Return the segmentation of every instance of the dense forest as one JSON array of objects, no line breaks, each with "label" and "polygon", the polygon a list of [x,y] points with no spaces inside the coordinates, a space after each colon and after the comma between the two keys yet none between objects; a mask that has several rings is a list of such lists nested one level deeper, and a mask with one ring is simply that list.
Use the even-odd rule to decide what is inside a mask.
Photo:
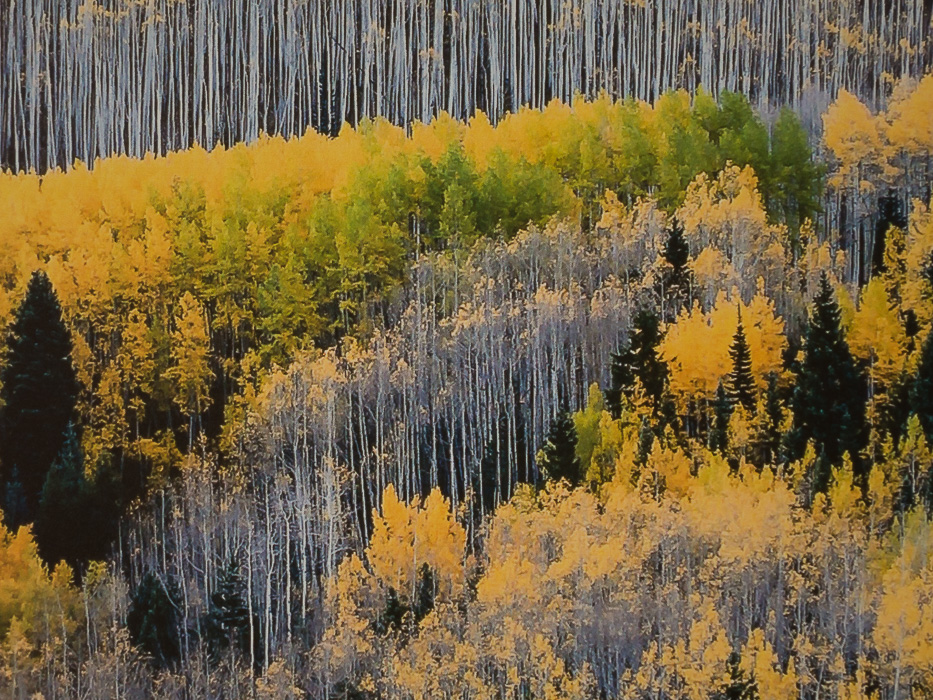
[{"label": "dense forest", "polygon": [[631,698],[635,700],[908,700],[933,696],[933,84],[928,3],[819,1],[317,2],[14,1],[1,14],[0,146],[7,168],[0,175],[0,696],[12,698],[341,698]]}]

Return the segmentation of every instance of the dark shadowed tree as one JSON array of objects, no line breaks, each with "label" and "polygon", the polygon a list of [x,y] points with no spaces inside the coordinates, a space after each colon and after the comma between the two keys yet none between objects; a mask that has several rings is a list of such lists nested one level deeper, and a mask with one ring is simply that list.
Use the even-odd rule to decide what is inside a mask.
[{"label": "dark shadowed tree", "polygon": [[[3,483],[8,492],[13,489],[13,475],[17,474],[25,506],[24,519],[34,518],[48,470],[62,448],[67,427],[73,416],[78,390],[78,384],[71,358],[72,342],[70,334],[63,320],[61,307],[50,281],[44,272],[36,271],[30,280],[24,300],[16,312],[9,337],[7,361],[1,373],[3,410],[0,432],[0,462],[3,468]],[[23,524],[10,521],[11,525]]]},{"label": "dark shadowed tree", "polygon": [[728,445],[728,431],[729,423],[732,413],[733,405],[722,382],[718,386],[716,396],[713,405],[713,421],[709,433],[709,448],[714,451],[724,452]]},{"label": "dark shadowed tree", "polygon": [[133,593],[127,617],[127,626],[132,642],[147,653],[151,659],[152,664],[158,668],[165,668],[178,659],[180,650],[177,624],[178,594],[171,582],[167,584],[150,571],[142,580]]},{"label": "dark shadowed tree", "polygon": [[245,587],[236,561],[232,558],[221,570],[215,590],[211,595],[206,622],[206,637],[211,654],[216,658],[228,649],[236,649],[245,653],[249,651],[250,634],[249,636],[250,620],[248,606],[245,597]]},{"label": "dark shadowed tree", "polygon": [[621,417],[623,396],[631,392],[639,381],[648,398],[652,400],[656,414],[661,411],[669,376],[669,369],[659,354],[658,347],[661,341],[660,318],[650,310],[642,309],[635,316],[629,340],[618,353],[613,354],[610,368],[611,378],[610,388],[606,392],[606,404],[614,418]]},{"label": "dark shadowed tree", "polygon": [[580,482],[581,478],[579,461],[576,455],[576,448],[578,440],[575,426],[569,411],[563,410],[552,420],[545,444],[541,449],[540,458],[540,466],[547,480],[557,481],[563,479],[567,480],[571,486],[577,486]]},{"label": "dark shadowed tree", "polygon": [[840,464],[844,453],[850,454],[856,474],[860,480],[864,475],[860,453],[866,442],[865,393],[864,377],[857,367],[846,341],[841,326],[841,313],[829,280],[823,273],[810,320],[805,332],[805,354],[797,374],[797,385],[792,397],[792,406],[794,421],[791,439],[793,458],[802,457],[808,441],[813,441],[819,458],[810,482],[814,492],[824,491],[828,485],[830,466]]},{"label": "dark shadowed tree", "polygon": [[739,311],[737,329],[732,341],[729,352],[732,365],[727,384],[727,395],[733,406],[741,405],[748,411],[754,411],[756,402],[756,388],[751,366],[751,356],[741,317],[741,311]]},{"label": "dark shadowed tree", "polygon": [[922,347],[920,361],[909,391],[909,400],[910,412],[917,415],[928,440],[933,440],[933,331],[927,335]]}]

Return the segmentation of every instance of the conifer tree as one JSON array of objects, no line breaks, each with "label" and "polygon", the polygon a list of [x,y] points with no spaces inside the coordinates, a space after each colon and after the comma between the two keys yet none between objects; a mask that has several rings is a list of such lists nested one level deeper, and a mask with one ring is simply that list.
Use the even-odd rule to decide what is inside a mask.
[{"label": "conifer tree", "polygon": [[167,584],[150,571],[141,581],[132,596],[127,617],[127,627],[133,643],[149,654],[152,663],[158,668],[164,668],[179,658],[179,646],[176,609],[178,594],[171,582]]},{"label": "conifer tree", "polygon": [[739,310],[737,329],[732,341],[729,352],[732,363],[732,369],[728,377],[728,385],[727,389],[728,397],[734,407],[740,404],[750,412],[754,410],[756,401],[756,390],[754,378],[751,369],[751,356],[741,317],[741,310]]},{"label": "conifer tree", "polygon": [[841,313],[828,279],[824,272],[805,336],[805,355],[798,372],[797,385],[792,397],[794,424],[791,441],[795,459],[802,456],[808,441],[812,440],[820,457],[811,480],[813,491],[824,491],[828,485],[829,467],[840,463],[844,453],[849,453],[857,476],[861,479],[864,475],[860,451],[865,446],[866,435],[864,393],[864,378],[856,365],[841,328]]},{"label": "conifer tree", "polygon": [[78,383],[71,359],[72,343],[70,333],[63,320],[61,307],[50,281],[44,272],[37,271],[32,275],[24,300],[16,312],[9,339],[7,361],[2,371],[2,402],[4,407],[0,427],[0,461],[2,465],[4,486],[9,492],[13,474],[17,474],[22,490],[26,520],[34,517],[47,473],[63,445],[66,430],[73,415],[78,391]]},{"label": "conifer tree", "polygon": [[911,413],[917,415],[928,440],[933,440],[933,331],[927,335],[922,347],[920,361],[910,389],[909,400]]},{"label": "conifer tree", "polygon": [[712,696],[714,700],[757,700],[759,696],[757,683],[753,677],[749,678],[741,667],[741,656],[734,651],[729,657],[727,663],[729,674],[729,678],[722,688]]},{"label": "conifer tree", "polygon": [[754,452],[754,460],[757,465],[775,464],[781,459],[783,409],[777,376],[774,372],[768,374],[768,383],[763,402],[759,410],[764,414],[759,416],[759,423],[760,429],[755,437]]},{"label": "conifer tree", "polygon": [[221,570],[215,591],[211,595],[206,624],[208,644],[211,652],[215,657],[227,649],[234,648],[244,652],[249,650],[249,627],[250,621],[247,603],[245,600],[244,585],[235,559],[231,558],[227,565]]},{"label": "conifer tree", "polygon": [[726,391],[724,384],[720,382],[717,389],[716,397],[713,404],[713,420],[709,435],[709,446],[712,451],[724,452],[728,445],[728,434],[729,422],[732,414],[733,404]]},{"label": "conifer tree", "polygon": [[50,567],[63,560],[74,568],[80,568],[85,561],[90,544],[101,533],[89,531],[88,525],[93,522],[94,514],[89,507],[89,490],[85,475],[84,458],[75,428],[69,424],[61,452],[49,470],[42,491],[36,516],[35,535],[40,553]]},{"label": "conifer tree", "polygon": [[642,309],[635,316],[629,342],[617,353],[613,354],[610,368],[611,378],[610,388],[606,392],[606,402],[610,412],[617,419],[621,416],[623,395],[633,390],[638,379],[646,395],[654,401],[654,409],[657,414],[661,411],[664,394],[668,383],[669,371],[666,362],[659,356],[658,347],[662,338],[660,327],[660,319],[650,310]]},{"label": "conifer tree", "polygon": [[663,252],[664,259],[670,266],[666,281],[667,286],[677,286],[683,288],[687,286],[689,278],[689,270],[687,266],[689,258],[689,248],[684,233],[683,226],[675,220],[668,230],[668,235]]},{"label": "conifer tree", "polygon": [[548,480],[557,481],[565,478],[573,487],[578,485],[581,478],[579,461],[576,455],[577,437],[576,429],[569,411],[561,410],[551,423],[545,444],[539,454],[539,464],[544,474]]}]

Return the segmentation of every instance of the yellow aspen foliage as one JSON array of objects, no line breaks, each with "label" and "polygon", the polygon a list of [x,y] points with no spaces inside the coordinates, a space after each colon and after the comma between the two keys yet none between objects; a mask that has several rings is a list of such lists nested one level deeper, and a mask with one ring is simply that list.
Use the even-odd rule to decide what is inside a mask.
[{"label": "yellow aspen foliage", "polygon": [[[416,570],[413,538],[412,533],[412,514],[407,505],[400,501],[392,483],[383,492],[381,513],[374,512],[373,532],[367,552],[367,561],[378,579],[388,586],[400,592],[407,592],[412,590]],[[417,509],[417,501],[412,505]]]},{"label": "yellow aspen foliage", "polygon": [[602,484],[612,481],[617,481],[628,487],[632,485],[635,463],[638,453],[638,433],[637,426],[641,421],[628,420],[628,414],[619,421],[613,420],[609,412],[602,412],[599,421],[599,438],[597,446],[594,448],[586,475],[586,479],[588,483]]},{"label": "yellow aspen foliage", "polygon": [[605,412],[602,392],[597,384],[593,383],[589,388],[587,404],[584,409],[575,413],[573,419],[577,435],[576,455],[580,463],[581,472],[588,473],[594,453],[600,446],[602,435],[600,428],[601,419]]},{"label": "yellow aspen foliage", "polygon": [[740,403],[732,412],[727,426],[728,438],[728,448],[732,457],[737,460],[744,460],[748,457],[753,438],[752,421],[748,411]]},{"label": "yellow aspen foliage", "polygon": [[[732,286],[723,286],[724,279],[716,280],[713,275],[717,269],[722,270],[719,274],[728,278],[734,269],[735,280],[747,293],[751,292],[758,277],[777,278],[784,265],[785,252],[782,243],[788,234],[784,228],[769,224],[762,197],[758,190],[758,179],[751,167],[740,167],[729,164],[714,178],[702,173],[688,186],[684,203],[677,212],[677,218],[683,222],[685,235],[693,252],[700,252],[691,266],[703,287],[718,281],[717,289],[727,289]],[[710,249],[718,251],[724,259],[714,257]]]},{"label": "yellow aspen foliage", "polygon": [[890,177],[894,171],[889,164],[884,134],[885,126],[883,118],[871,114],[870,110],[852,94],[843,89],[823,117],[825,143],[838,162],[837,172],[830,178],[830,185],[837,188],[849,187],[860,193],[871,191],[876,187],[872,175]]},{"label": "yellow aspen foliage", "polygon": [[312,653],[314,661],[324,672],[330,681],[335,684],[353,678],[360,679],[362,689],[375,689],[371,674],[374,669],[379,651],[373,627],[373,620],[384,599],[375,592],[377,587],[372,576],[357,556],[352,555],[341,562],[334,577],[329,580],[326,595],[325,614],[330,622],[320,643],[315,646]]},{"label": "yellow aspen foliage", "polygon": [[882,278],[875,278],[863,289],[860,303],[852,318],[847,337],[848,342],[854,356],[868,363],[872,383],[882,387],[890,387],[899,377],[903,371],[907,355],[907,338],[904,326],[899,317]]},{"label": "yellow aspen foliage", "polygon": [[768,374],[782,371],[782,354],[786,345],[783,321],[776,313],[772,302],[764,294],[757,294],[747,305],[720,292],[713,308],[705,314],[696,303],[692,309],[683,311],[675,324],[669,328],[661,345],[661,352],[671,368],[671,388],[683,409],[688,401],[710,399],[715,395],[719,383],[732,369],[729,351],[738,323],[738,311],[740,307],[751,356],[752,372],[760,391],[766,387]]},{"label": "yellow aspen foliage", "polygon": [[203,412],[207,406],[212,372],[210,365],[210,340],[204,310],[190,292],[186,292],[179,300],[174,329],[171,334],[172,342],[172,366],[166,373],[176,386],[175,401],[184,413],[192,418]]},{"label": "yellow aspen foliage", "polygon": [[712,245],[724,252],[739,270],[743,269],[741,258],[767,241],[769,233],[767,217],[758,187],[758,180],[752,168],[729,165],[714,179],[702,172],[688,187],[684,203],[677,213],[678,217],[683,223],[686,236],[700,249]]},{"label": "yellow aspen foliage", "polygon": [[782,671],[780,661],[765,637],[764,630],[754,628],[742,649],[740,667],[747,678],[753,678],[756,684],[757,696],[762,700],[792,700],[798,697],[798,681],[792,658],[786,672]]},{"label": "yellow aspen foliage", "polygon": [[732,650],[718,613],[708,602],[705,609],[699,611],[698,616],[691,627],[686,643],[679,642],[673,646],[673,667],[671,671],[681,677],[682,685],[681,696],[689,700],[705,700],[709,697],[710,689],[718,688],[728,676],[727,663]]},{"label": "yellow aspen foliage", "polygon": [[706,246],[696,256],[690,260],[689,266],[695,277],[698,288],[705,291],[703,296],[712,299],[723,289],[730,289],[738,285],[739,281],[738,273],[722,251],[713,246]]},{"label": "yellow aspen foliage", "polygon": [[833,513],[842,518],[851,518],[860,514],[863,506],[860,500],[860,489],[856,487],[851,457],[845,453],[841,467],[833,467],[829,488],[827,494]]},{"label": "yellow aspen foliage", "polygon": [[907,233],[904,257],[906,264],[905,282],[902,291],[902,307],[913,311],[924,329],[930,328],[933,323],[933,306],[930,286],[925,270],[926,261],[933,255],[933,215],[926,204],[915,199]]},{"label": "yellow aspen foliage", "polygon": [[890,123],[887,129],[887,138],[893,147],[914,156],[933,154],[933,121],[930,117],[933,112],[933,75],[928,74],[914,85],[904,85],[905,90],[896,90],[887,111],[887,117]]},{"label": "yellow aspen foliage", "polygon": [[913,688],[914,692],[923,693],[933,691],[933,571],[928,565],[915,573],[905,567],[906,563],[896,562],[884,576],[883,590],[879,604],[873,639],[880,656],[879,670],[893,687],[894,697],[898,697],[901,689]]},{"label": "yellow aspen foliage", "polygon": [[681,450],[663,447],[656,438],[641,477],[640,485],[643,491],[652,495],[657,501],[663,494],[667,493],[676,498],[686,494],[691,482],[691,474],[693,463],[687,454]]},{"label": "yellow aspen foliage", "polygon": [[913,495],[919,492],[924,475],[933,463],[933,452],[930,447],[918,416],[912,415],[908,418],[906,433],[902,439],[893,458],[894,465],[890,468],[892,480],[898,484],[903,484]]},{"label": "yellow aspen foliage", "polygon": [[452,145],[461,143],[465,129],[463,123],[454,119],[446,112],[441,112],[438,116],[434,117],[428,125],[416,121],[412,126],[411,139],[414,147],[436,163],[449,149]]},{"label": "yellow aspen foliage", "polygon": [[869,528],[872,535],[878,535],[881,531],[890,521],[893,514],[893,508],[896,492],[901,485],[892,480],[882,465],[874,464],[869,472],[866,496],[866,502],[869,518]]},{"label": "yellow aspen foliage", "polygon": [[366,552],[367,560],[375,575],[385,586],[393,588],[401,595],[413,595],[422,564],[428,564],[435,576],[439,593],[445,598],[453,598],[461,593],[464,585],[466,532],[455,519],[448,501],[435,488],[422,505],[417,497],[408,506],[398,498],[394,486],[390,484],[384,492],[381,513],[374,512],[373,534]]},{"label": "yellow aspen foliage", "polygon": [[30,530],[23,526],[13,533],[0,523],[0,638],[5,638],[11,653],[18,654],[27,649],[34,652],[47,625],[52,623],[64,634],[71,634],[80,622],[75,592],[72,586],[72,571],[66,564],[59,564],[50,575],[40,558]]}]

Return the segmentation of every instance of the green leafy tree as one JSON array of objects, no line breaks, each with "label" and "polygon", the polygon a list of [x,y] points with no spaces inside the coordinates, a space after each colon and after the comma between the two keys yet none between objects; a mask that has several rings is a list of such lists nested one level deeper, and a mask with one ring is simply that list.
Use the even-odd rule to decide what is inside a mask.
[{"label": "green leafy tree", "polygon": [[[69,422],[73,417],[79,386],[71,359],[72,345],[71,335],[63,320],[61,307],[51,283],[45,273],[37,271],[32,275],[24,300],[16,312],[9,339],[7,361],[2,371],[2,431],[0,435],[0,460],[2,464],[4,486],[9,492],[13,474],[17,474],[25,507],[22,517],[27,520],[34,517],[47,473],[62,447]],[[9,523],[19,526],[22,521]]]},{"label": "green leafy tree", "polygon": [[35,525],[35,534],[40,553],[50,566],[64,560],[74,567],[81,561],[87,546],[87,498],[88,489],[84,471],[84,459],[74,426],[69,426],[61,453],[49,469],[41,495]]},{"label": "green leafy tree", "polygon": [[576,453],[578,439],[575,426],[570,413],[562,409],[552,421],[545,443],[539,454],[539,465],[547,479],[554,481],[565,479],[574,487],[580,483],[581,477],[580,463]]},{"label": "green leafy tree", "polygon": [[781,112],[772,130],[771,145],[771,180],[768,187],[761,190],[772,218],[786,223],[792,235],[792,243],[799,248],[798,232],[805,219],[813,219],[821,210],[820,201],[823,189],[824,167],[814,161],[807,132],[794,112],[785,106]]},{"label": "green leafy tree", "polygon": [[728,376],[727,393],[732,405],[741,405],[750,412],[755,409],[756,401],[756,388],[751,366],[751,356],[741,317],[740,309],[738,315],[738,325],[731,344],[729,352],[732,364],[732,370]]},{"label": "green leafy tree", "polygon": [[808,441],[813,440],[819,456],[810,482],[815,493],[826,490],[832,465],[840,464],[843,454],[849,453],[858,478],[865,477],[860,453],[866,442],[864,377],[858,368],[846,342],[841,326],[841,312],[825,272],[821,279],[810,320],[805,332],[805,354],[797,375],[797,385],[792,397],[794,423],[792,435],[793,457],[798,458],[802,456]]}]

